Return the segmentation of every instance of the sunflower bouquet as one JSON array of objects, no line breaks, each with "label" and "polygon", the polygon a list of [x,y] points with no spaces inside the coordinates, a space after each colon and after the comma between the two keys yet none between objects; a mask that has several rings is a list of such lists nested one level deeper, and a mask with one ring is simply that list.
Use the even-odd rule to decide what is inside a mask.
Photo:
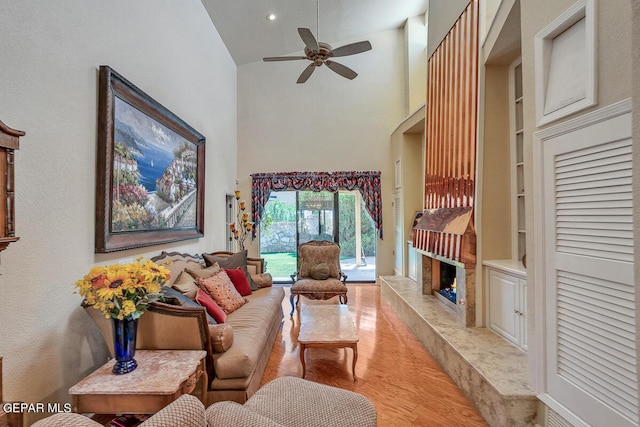
[{"label": "sunflower bouquet", "polygon": [[155,262],[138,258],[135,262],[123,264],[117,264],[93,267],[89,273],[75,283],[78,293],[85,298],[83,305],[93,307],[101,311],[106,317],[121,320],[127,318],[136,319],[140,317],[150,302],[161,299],[160,291],[162,286],[170,277],[170,272],[166,267],[157,265]]}]

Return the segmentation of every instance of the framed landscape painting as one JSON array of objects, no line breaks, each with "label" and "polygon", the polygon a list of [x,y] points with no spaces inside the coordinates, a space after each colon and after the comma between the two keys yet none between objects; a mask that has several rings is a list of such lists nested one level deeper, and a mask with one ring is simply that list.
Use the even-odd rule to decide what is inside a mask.
[{"label": "framed landscape painting", "polygon": [[102,253],[202,237],[204,233],[203,225],[204,213],[204,181],[205,139],[201,134],[124,78],[108,66],[100,66],[99,78],[98,143],[97,163],[95,252]]}]

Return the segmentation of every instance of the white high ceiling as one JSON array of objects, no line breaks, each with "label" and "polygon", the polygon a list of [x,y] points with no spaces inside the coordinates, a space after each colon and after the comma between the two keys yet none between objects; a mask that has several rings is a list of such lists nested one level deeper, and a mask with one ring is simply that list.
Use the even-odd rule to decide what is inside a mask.
[{"label": "white high ceiling", "polygon": [[[317,15],[318,3],[314,0],[202,0],[204,5],[236,64],[241,65],[261,60],[264,56],[281,56],[302,51],[304,45],[297,32],[298,27],[310,28],[316,37],[318,33],[317,24],[319,18],[319,40],[331,44],[335,49],[348,41],[359,41],[369,34],[402,27],[407,18],[424,14],[429,0],[319,0],[319,16]],[[273,11],[277,16],[276,21],[268,21],[265,16]]]}]

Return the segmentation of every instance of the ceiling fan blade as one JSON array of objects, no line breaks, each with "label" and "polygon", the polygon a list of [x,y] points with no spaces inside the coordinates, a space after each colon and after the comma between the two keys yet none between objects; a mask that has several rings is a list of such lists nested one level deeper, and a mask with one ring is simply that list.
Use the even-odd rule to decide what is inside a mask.
[{"label": "ceiling fan blade", "polygon": [[305,56],[281,56],[279,57],[267,57],[263,58],[264,63],[265,62],[286,61],[294,60],[309,59]]},{"label": "ceiling fan blade", "polygon": [[324,62],[331,70],[344,77],[351,80],[355,78],[358,74],[351,69],[339,63],[332,61],[328,60]]},{"label": "ceiling fan blade", "polygon": [[311,75],[314,71],[316,67],[315,63],[311,63],[310,65],[305,68],[299,77],[296,83],[300,84],[306,82]]},{"label": "ceiling fan blade", "polygon": [[339,57],[351,55],[360,53],[373,49],[369,41],[363,41],[359,42],[350,44],[337,48],[333,50],[333,57]]},{"label": "ceiling fan blade", "polygon": [[310,29],[306,28],[298,28],[299,35],[305,44],[311,51],[316,52],[319,50],[318,43],[316,39]]}]

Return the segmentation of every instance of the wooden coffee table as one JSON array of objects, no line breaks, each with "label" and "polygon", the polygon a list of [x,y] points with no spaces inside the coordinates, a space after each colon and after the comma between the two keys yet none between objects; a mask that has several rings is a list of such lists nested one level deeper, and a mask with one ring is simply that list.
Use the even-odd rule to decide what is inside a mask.
[{"label": "wooden coffee table", "polygon": [[358,354],[357,351],[357,344],[359,340],[354,322],[345,303],[337,305],[304,305],[301,309],[301,320],[298,341],[300,345],[300,357],[303,371],[301,376],[304,377],[306,369],[305,364],[305,350],[310,347],[319,348],[342,348],[351,347],[353,351],[352,373],[355,382],[355,368]]},{"label": "wooden coffee table", "polygon": [[117,376],[111,372],[115,361],[111,360],[69,389],[72,400],[72,411],[79,413],[114,414],[154,414],[182,395],[191,393],[195,388],[197,381],[201,380],[201,399],[205,405],[208,382],[205,364],[206,352],[201,350],[137,350],[135,356],[138,366],[133,372]]}]

